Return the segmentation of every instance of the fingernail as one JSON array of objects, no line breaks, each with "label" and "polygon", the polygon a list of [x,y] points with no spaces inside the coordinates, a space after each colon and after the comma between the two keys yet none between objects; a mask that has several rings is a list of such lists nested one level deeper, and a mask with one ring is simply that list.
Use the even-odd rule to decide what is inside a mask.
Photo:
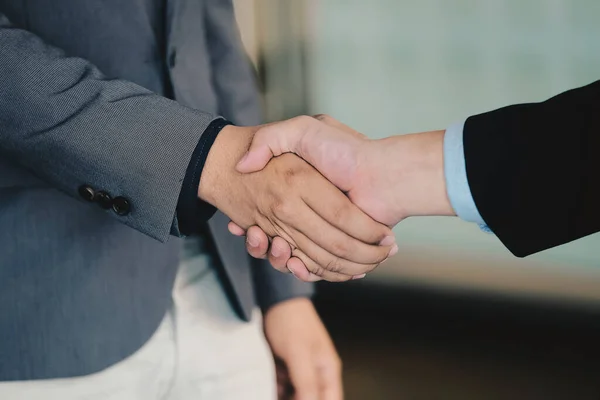
[{"label": "fingernail", "polygon": [[249,236],[247,238],[247,242],[250,247],[258,247],[259,244],[257,239],[255,237]]},{"label": "fingernail", "polygon": [[247,152],[237,164],[237,166],[239,166],[245,162],[245,161],[248,157],[248,153]]},{"label": "fingernail", "polygon": [[356,280],[364,278],[366,275],[366,273],[364,273],[362,274],[353,276],[352,279],[352,280]]},{"label": "fingernail", "polygon": [[385,238],[380,241],[379,245],[383,246],[387,246],[391,245],[395,243],[395,237],[393,236],[386,236]]},{"label": "fingernail", "polygon": [[391,257],[397,253],[399,249],[398,248],[397,244],[394,244],[394,245],[391,249],[388,255],[388,258]]},{"label": "fingernail", "polygon": [[277,257],[281,256],[281,249],[276,246],[272,246],[271,251],[272,256],[277,258]]},{"label": "fingernail", "polygon": [[291,274],[295,277],[297,278],[297,277],[293,271],[288,267],[286,267]]}]

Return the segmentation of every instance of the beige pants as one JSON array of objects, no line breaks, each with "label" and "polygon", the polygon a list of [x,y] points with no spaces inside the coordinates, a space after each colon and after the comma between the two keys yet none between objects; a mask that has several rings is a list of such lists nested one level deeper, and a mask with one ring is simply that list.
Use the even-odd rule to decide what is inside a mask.
[{"label": "beige pants", "polygon": [[5,400],[139,400],[188,400],[276,400],[275,374],[272,356],[264,337],[260,312],[256,310],[251,323],[244,323],[234,314],[213,269],[208,267],[204,258],[200,256],[181,264],[173,294],[175,306],[165,317],[161,325],[150,340],[138,351],[128,358],[98,373],[82,377],[62,379],[0,383],[0,399]]}]

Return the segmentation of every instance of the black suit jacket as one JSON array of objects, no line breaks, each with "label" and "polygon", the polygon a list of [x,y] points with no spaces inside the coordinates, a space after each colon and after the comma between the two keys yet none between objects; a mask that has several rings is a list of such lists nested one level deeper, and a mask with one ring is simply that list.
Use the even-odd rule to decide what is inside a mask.
[{"label": "black suit jacket", "polygon": [[541,103],[514,105],[490,112],[470,117],[466,122],[464,130],[464,146],[468,181],[476,205],[485,222],[512,253],[521,257],[578,239],[600,231],[600,80],[587,86],[568,91]]}]

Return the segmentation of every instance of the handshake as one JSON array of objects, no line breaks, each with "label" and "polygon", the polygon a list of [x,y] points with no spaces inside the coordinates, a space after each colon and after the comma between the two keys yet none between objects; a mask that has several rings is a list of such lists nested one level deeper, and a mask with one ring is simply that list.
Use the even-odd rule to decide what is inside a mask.
[{"label": "handshake", "polygon": [[226,126],[218,136],[210,151],[200,180],[199,197],[218,208],[231,219],[229,230],[235,235],[245,235],[248,252],[256,258],[268,258],[274,268],[283,272],[291,272],[302,281],[344,281],[361,278],[399,250],[391,227],[408,217],[420,215],[455,215],[446,192],[443,161],[444,130],[372,140],[325,114],[313,117],[301,116],[285,121],[254,127]]}]

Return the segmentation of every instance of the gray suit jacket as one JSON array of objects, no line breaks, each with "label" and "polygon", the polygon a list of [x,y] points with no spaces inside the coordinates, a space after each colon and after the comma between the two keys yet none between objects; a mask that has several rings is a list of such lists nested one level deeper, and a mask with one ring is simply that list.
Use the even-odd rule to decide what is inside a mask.
[{"label": "gray suit jacket", "polygon": [[[170,294],[178,263],[180,244],[176,207],[184,175],[194,149],[209,123],[219,114],[238,124],[257,124],[261,120],[253,73],[241,49],[230,0],[110,0],[96,1],[0,0],[0,227],[0,380],[33,379],[89,374],[117,362],[138,349],[153,333],[171,302]],[[226,230],[227,218],[219,213],[209,223],[225,272],[225,286],[232,288],[231,300],[243,319],[248,317],[257,297],[262,308],[291,297],[310,294],[311,288],[262,264],[252,268],[242,240],[233,238]],[[125,216],[81,200],[78,189],[82,184],[128,200],[132,210]]]}]

